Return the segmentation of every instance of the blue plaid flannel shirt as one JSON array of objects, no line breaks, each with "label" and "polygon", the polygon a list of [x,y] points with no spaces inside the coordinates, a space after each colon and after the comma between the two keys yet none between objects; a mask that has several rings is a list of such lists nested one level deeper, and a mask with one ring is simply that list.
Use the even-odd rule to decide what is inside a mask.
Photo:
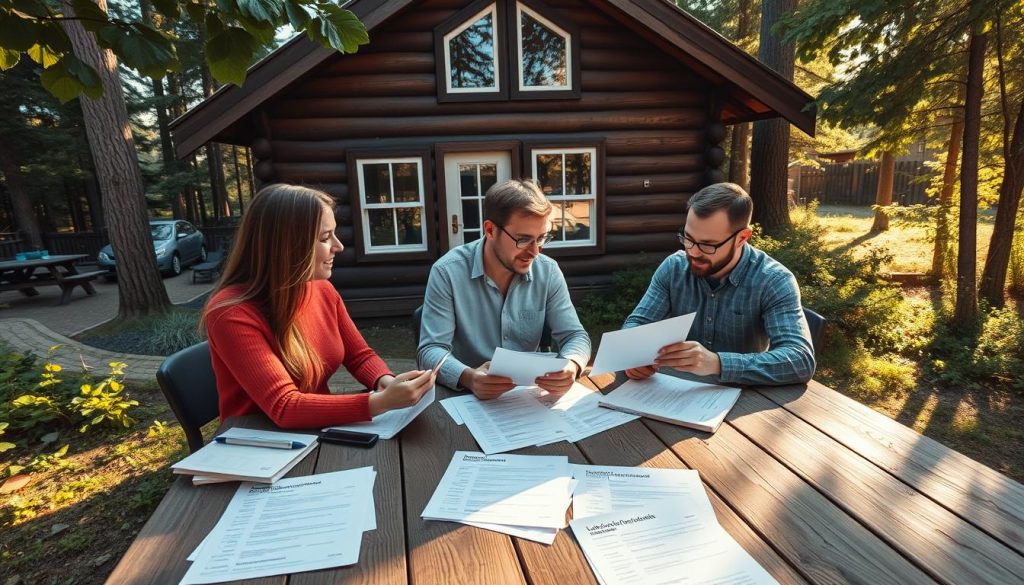
[{"label": "blue plaid flannel shirt", "polygon": [[720,356],[721,376],[695,377],[709,382],[745,385],[778,385],[808,382],[815,370],[815,356],[807,323],[802,308],[798,284],[790,271],[762,251],[745,243],[740,261],[713,292],[708,280],[691,274],[685,252],[679,251],[665,259],[655,273],[644,297],[624,323],[624,329],[694,312],[696,316],[687,339],[697,341]]}]

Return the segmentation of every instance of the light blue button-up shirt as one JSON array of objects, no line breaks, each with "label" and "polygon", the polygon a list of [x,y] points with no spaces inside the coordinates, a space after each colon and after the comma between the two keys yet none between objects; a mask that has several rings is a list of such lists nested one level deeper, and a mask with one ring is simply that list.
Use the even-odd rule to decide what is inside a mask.
[{"label": "light blue button-up shirt", "polygon": [[529,352],[538,351],[545,321],[550,326],[553,342],[559,347],[559,356],[573,360],[582,370],[589,361],[591,349],[589,337],[580,322],[570,298],[564,277],[556,262],[543,254],[536,257],[527,274],[514,276],[506,294],[502,294],[495,282],[484,273],[483,252],[485,238],[450,250],[432,266],[425,295],[417,357],[420,368],[433,368],[451,346],[453,352],[438,372],[438,382],[453,389],[466,367],[474,368],[491,359],[496,347]]},{"label": "light blue button-up shirt", "polygon": [[808,326],[803,312],[797,281],[789,270],[762,251],[745,243],[740,261],[713,291],[707,279],[692,275],[685,252],[680,251],[666,258],[658,268],[646,293],[622,327],[627,328],[693,312],[696,316],[687,339],[698,342],[720,357],[722,375],[695,378],[717,383],[748,385],[777,385],[806,382],[811,379],[815,368],[815,357]]}]

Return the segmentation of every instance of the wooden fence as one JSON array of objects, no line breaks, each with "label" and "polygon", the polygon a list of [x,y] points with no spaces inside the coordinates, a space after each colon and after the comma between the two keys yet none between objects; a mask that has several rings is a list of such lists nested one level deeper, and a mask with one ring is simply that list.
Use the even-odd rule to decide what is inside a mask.
[{"label": "wooden fence", "polygon": [[[824,204],[853,205],[871,205],[875,203],[880,164],[876,161],[857,161],[848,163],[836,163],[824,165],[820,168],[800,167],[798,184],[793,186],[798,197],[808,201],[815,199]],[[933,172],[920,161],[901,161],[896,163],[893,194],[893,202],[901,205],[924,204],[935,203],[925,194]]]}]

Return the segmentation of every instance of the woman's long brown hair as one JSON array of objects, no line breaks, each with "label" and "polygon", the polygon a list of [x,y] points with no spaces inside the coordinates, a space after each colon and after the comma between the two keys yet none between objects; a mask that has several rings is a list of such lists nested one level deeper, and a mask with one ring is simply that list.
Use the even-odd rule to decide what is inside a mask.
[{"label": "woman's long brown hair", "polygon": [[315,244],[319,234],[323,209],[333,210],[334,201],[323,192],[301,186],[274,184],[260,190],[247,207],[236,235],[225,268],[212,296],[228,286],[240,286],[240,293],[207,306],[204,312],[202,327],[213,310],[254,300],[267,320],[286,368],[302,391],[310,391],[314,380],[322,378],[324,371],[323,364],[295,324],[296,316],[307,289],[305,285],[315,274]]}]

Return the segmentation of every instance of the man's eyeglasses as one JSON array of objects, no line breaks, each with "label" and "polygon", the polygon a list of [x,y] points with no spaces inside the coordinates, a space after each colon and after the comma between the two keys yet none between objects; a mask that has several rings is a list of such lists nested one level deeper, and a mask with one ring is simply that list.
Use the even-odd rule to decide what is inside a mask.
[{"label": "man's eyeglasses", "polygon": [[542,247],[554,239],[555,235],[548,233],[536,238],[528,236],[516,237],[510,233],[503,227],[500,229],[513,240],[517,248],[521,249],[528,248],[530,244],[535,242],[538,247]]},{"label": "man's eyeglasses", "polygon": [[678,238],[684,249],[689,250],[696,246],[703,253],[709,255],[713,254],[721,247],[728,243],[747,227],[744,227],[732,233],[728,238],[717,244],[707,243],[699,243],[692,240],[685,235],[685,228],[680,228],[678,234]]}]

